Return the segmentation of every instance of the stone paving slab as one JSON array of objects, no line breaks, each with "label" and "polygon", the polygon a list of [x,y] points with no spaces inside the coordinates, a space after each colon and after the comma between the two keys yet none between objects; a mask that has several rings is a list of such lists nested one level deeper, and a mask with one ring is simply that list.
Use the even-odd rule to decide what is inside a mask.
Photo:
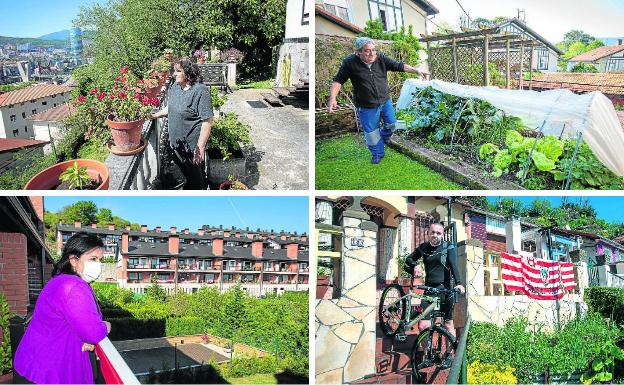
[{"label": "stone paving slab", "polygon": [[[125,351],[120,352],[121,355],[131,369],[136,374],[148,373],[152,368],[156,371],[163,370],[162,368],[173,369],[175,365],[175,347],[159,347],[161,348]],[[179,368],[192,366],[206,364],[213,358],[218,363],[230,361],[228,357],[209,349],[205,345],[192,343],[177,346],[177,364]]]},{"label": "stone paving slab", "polygon": [[265,189],[308,190],[309,162],[309,111],[288,105],[282,107],[252,108],[248,101],[256,101],[264,99],[261,94],[271,91],[258,89],[244,89],[228,94],[228,100],[221,108],[221,112],[233,112],[238,114],[240,120],[251,126],[250,135],[256,150],[257,165],[250,166],[248,160],[248,173],[251,169],[252,175],[247,180],[247,184],[254,189]]}]

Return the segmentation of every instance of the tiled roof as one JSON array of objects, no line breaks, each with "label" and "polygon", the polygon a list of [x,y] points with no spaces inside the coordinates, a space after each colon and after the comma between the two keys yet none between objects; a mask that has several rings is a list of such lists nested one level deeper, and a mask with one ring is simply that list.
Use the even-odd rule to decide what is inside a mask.
[{"label": "tiled roof", "polygon": [[528,26],[528,25],[517,18],[513,18],[511,19],[505,20],[493,25],[492,28],[502,27],[508,24],[513,24],[525,31],[541,42],[559,55],[563,55],[565,53],[562,51],[549,41],[539,34],[534,30]]},{"label": "tiled roof", "polygon": [[85,227],[77,228],[72,225],[65,225],[59,224],[57,229],[61,231],[74,232],[78,232],[80,231],[88,233],[97,234],[110,235],[114,235],[121,236],[123,231],[119,230],[110,230],[106,227],[94,228],[90,227]]},{"label": "tiled roof", "polygon": [[427,16],[432,16],[439,13],[439,11],[432,3],[427,0],[413,0],[413,2],[417,4],[422,9],[427,13]]},{"label": "tiled roof", "polygon": [[0,107],[1,107],[38,99],[66,92],[71,92],[71,88],[63,85],[47,84],[35,84],[20,90],[8,92],[0,95]]},{"label": "tiled roof", "polygon": [[576,92],[586,92],[599,91],[607,94],[624,95],[624,73],[543,73],[533,78],[533,86],[545,89],[557,89],[562,88],[569,89]]},{"label": "tiled roof", "polygon": [[4,152],[19,149],[36,146],[42,146],[50,142],[44,141],[27,139],[7,138],[0,138],[0,152]]},{"label": "tiled roof", "polygon": [[569,60],[575,62],[593,62],[605,57],[609,56],[624,50],[624,45],[618,45],[614,46],[602,46],[574,57]]},{"label": "tiled roof", "polygon": [[346,29],[356,33],[360,33],[364,32],[364,29],[344,19],[329,12],[319,5],[315,5],[315,14],[320,16]]},{"label": "tiled roof", "polygon": [[57,122],[61,121],[69,116],[73,112],[73,108],[67,103],[65,103],[49,109],[38,113],[27,118],[28,120],[37,121],[42,121]]}]

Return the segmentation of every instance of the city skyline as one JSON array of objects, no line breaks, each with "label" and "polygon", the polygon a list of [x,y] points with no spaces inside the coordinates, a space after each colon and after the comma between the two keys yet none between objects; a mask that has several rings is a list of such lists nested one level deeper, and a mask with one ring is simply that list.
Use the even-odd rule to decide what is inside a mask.
[{"label": "city skyline", "polygon": [[[72,22],[78,14],[80,6],[86,6],[103,2],[103,0],[60,0],[47,2],[43,2],[38,0],[22,0],[18,2],[6,0],[0,0],[0,5],[3,10],[0,20],[0,36],[20,38],[37,38],[44,35],[72,28]],[[43,17],[38,17],[36,23],[32,23],[33,15],[46,15]]]}]

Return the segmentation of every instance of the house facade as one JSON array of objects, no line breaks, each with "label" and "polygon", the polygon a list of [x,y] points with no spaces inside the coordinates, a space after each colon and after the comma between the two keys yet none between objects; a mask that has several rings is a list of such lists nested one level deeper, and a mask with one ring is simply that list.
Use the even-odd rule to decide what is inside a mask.
[{"label": "house facade", "polygon": [[569,60],[567,69],[569,71],[577,64],[581,63],[593,65],[599,72],[614,73],[620,73],[624,72],[624,45],[615,45],[613,46],[606,46],[600,47],[577,56]]},{"label": "house facade", "polygon": [[43,215],[44,211],[43,197],[25,197],[6,196],[0,198],[0,253],[0,291],[5,295],[11,313],[22,317],[33,311],[36,300],[44,285],[49,281],[53,267],[53,262],[50,252],[45,244]]},{"label": "house facade", "polygon": [[429,0],[316,0],[316,34],[323,34],[353,37],[358,33],[358,29],[363,31],[367,21],[379,19],[385,32],[398,32],[403,26],[407,32],[408,26],[412,26],[414,35],[427,34],[427,18],[440,12]]},{"label": "house facade", "polygon": [[308,291],[309,275],[308,240],[305,234],[298,235],[281,232],[277,234],[260,231],[204,227],[193,233],[188,228],[181,231],[172,226],[169,231],[164,231],[159,227],[148,231],[147,226],[141,226],[141,230],[117,229],[112,224],[105,228],[99,228],[94,225],[83,227],[79,221],[71,225],[58,225],[57,246],[60,250],[69,237],[80,230],[96,234],[105,242],[105,257],[113,257],[115,261],[115,275],[101,276],[100,281],[116,281],[120,286],[141,294],[154,281],[170,292],[178,290],[194,292],[205,286],[211,286],[224,291],[238,284],[251,295],[260,296],[269,293],[281,294],[286,291]]},{"label": "house facade", "polygon": [[309,0],[288,0],[286,12],[286,21],[284,41],[280,49],[277,73],[276,86],[281,87],[289,87],[300,82],[305,81],[309,78],[309,44],[310,14],[312,10],[312,2]]},{"label": "house facade", "polygon": [[46,84],[35,84],[23,89],[0,94],[0,138],[35,138],[32,121],[26,118],[48,109],[56,107],[67,102],[70,98],[71,88],[64,85]]}]

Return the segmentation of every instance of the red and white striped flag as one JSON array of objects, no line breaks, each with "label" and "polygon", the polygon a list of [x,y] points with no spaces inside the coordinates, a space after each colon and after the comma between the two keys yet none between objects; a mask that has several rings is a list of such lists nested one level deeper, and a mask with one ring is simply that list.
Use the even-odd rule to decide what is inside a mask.
[{"label": "red and white striped flag", "polygon": [[549,300],[562,298],[565,290],[571,290],[575,288],[573,264],[569,263],[539,259],[531,256],[519,256],[502,253],[501,258],[502,278],[505,288],[510,291],[517,291],[524,292],[529,298],[545,300]]}]

